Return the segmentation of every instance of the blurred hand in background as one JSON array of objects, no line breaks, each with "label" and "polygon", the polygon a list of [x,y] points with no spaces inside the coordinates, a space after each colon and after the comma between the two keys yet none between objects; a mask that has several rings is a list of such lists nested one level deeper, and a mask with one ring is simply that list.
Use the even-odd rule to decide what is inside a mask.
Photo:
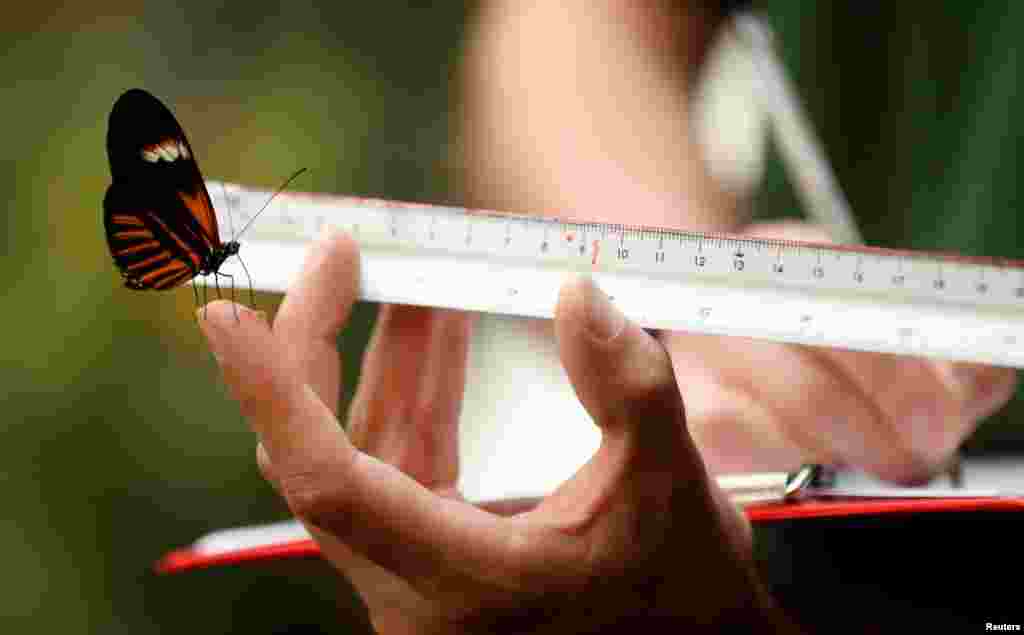
[{"label": "blurred hand in background", "polygon": [[[579,0],[556,4],[494,1],[479,13],[467,47],[464,75],[464,185],[472,204],[511,211],[555,210],[575,220],[628,223],[814,241],[828,240],[823,230],[801,222],[746,224],[738,195],[711,178],[693,130],[693,89],[722,16],[699,3],[590,3]],[[901,482],[922,481],[941,469],[978,422],[1004,405],[1012,395],[1016,375],[1012,370],[722,337],[665,332],[659,337],[669,352],[686,407],[688,431],[712,473],[788,469],[806,462],[862,468],[884,479]]]}]

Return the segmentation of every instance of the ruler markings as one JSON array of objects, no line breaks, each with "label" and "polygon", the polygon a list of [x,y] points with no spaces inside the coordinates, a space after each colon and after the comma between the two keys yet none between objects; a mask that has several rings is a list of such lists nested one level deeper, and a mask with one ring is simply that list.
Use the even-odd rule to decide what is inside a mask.
[{"label": "ruler markings", "polygon": [[[926,355],[1024,367],[1024,264],[1004,259],[964,258],[957,255],[803,243],[785,240],[683,232],[631,225],[582,222],[345,197],[283,192],[244,236],[241,254],[251,268],[256,288],[283,292],[297,270],[303,248],[326,225],[349,230],[361,245],[364,269],[363,292],[368,300],[400,302],[551,318],[559,288],[570,273],[590,273],[626,313],[651,328],[667,328],[868,350]],[[213,197],[221,214],[229,208],[246,223],[270,193],[232,185],[210,184],[209,192],[226,192],[229,205]],[[406,284],[413,271],[415,285]]]}]

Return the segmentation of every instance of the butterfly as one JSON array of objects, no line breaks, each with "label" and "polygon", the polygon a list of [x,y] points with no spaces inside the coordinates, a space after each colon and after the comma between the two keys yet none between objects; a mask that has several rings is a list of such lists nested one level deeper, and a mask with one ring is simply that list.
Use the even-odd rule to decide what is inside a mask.
[{"label": "butterfly", "polygon": [[181,127],[169,109],[150,93],[140,89],[130,89],[117,99],[110,114],[107,138],[107,148],[112,180],[104,199],[104,223],[109,249],[126,287],[135,290],[162,290],[174,288],[185,282],[194,280],[196,276],[213,274],[216,282],[222,277],[233,278],[219,270],[227,259],[238,254],[240,245],[236,239],[224,243],[220,238],[215,210],[190,145]]}]

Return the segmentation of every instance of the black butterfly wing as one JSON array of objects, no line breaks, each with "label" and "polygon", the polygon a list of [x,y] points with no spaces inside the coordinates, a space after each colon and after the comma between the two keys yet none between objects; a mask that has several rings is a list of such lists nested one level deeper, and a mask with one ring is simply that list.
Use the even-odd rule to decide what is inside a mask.
[{"label": "black butterfly wing", "polygon": [[204,269],[204,254],[196,249],[198,225],[192,218],[184,203],[171,191],[157,192],[149,191],[130,185],[115,183],[108,189],[104,202],[104,221],[109,250],[125,281],[127,287],[137,290],[151,289],[158,290],[170,289],[194,277]]},{"label": "black butterfly wing", "polygon": [[[222,247],[214,209],[191,147],[181,127],[173,115],[160,101],[144,90],[132,89],[121,95],[114,105],[109,120],[107,147],[114,187],[122,185],[133,191],[154,197],[155,201],[147,209],[205,258]],[[172,203],[170,195],[179,201]]]}]

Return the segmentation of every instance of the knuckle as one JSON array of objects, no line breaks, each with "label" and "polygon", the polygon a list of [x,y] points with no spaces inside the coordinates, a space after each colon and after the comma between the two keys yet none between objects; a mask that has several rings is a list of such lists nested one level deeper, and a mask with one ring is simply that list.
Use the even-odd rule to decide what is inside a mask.
[{"label": "knuckle", "polygon": [[325,477],[325,472],[313,469],[305,469],[277,475],[276,482],[281,493],[291,510],[296,516],[314,521],[322,517],[338,513],[344,505],[343,494],[340,490],[337,483]]}]

